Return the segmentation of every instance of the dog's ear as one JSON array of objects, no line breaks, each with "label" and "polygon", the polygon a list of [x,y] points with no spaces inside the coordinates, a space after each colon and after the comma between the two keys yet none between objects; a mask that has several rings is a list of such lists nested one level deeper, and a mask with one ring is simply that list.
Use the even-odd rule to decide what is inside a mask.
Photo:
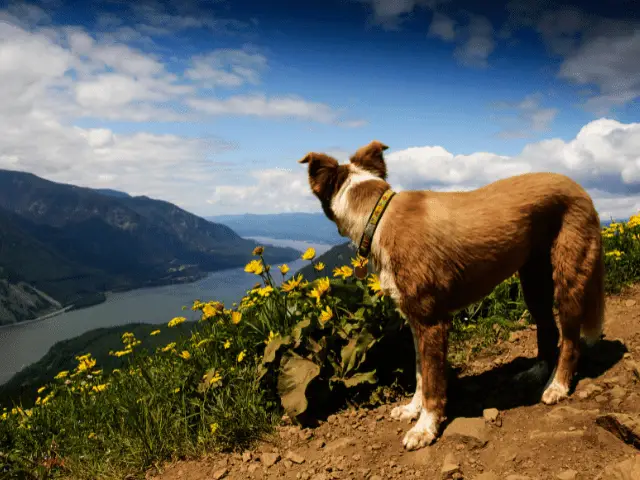
[{"label": "dog's ear", "polygon": [[336,178],[339,164],[337,160],[325,154],[320,153],[310,152],[298,162],[302,164],[308,164],[309,183],[312,190],[321,200],[328,200],[332,193]]},{"label": "dog's ear", "polygon": [[383,151],[387,150],[388,146],[376,140],[375,140],[368,144],[358,149],[354,155],[350,159],[351,163],[376,175],[386,180],[387,170],[383,155]]}]

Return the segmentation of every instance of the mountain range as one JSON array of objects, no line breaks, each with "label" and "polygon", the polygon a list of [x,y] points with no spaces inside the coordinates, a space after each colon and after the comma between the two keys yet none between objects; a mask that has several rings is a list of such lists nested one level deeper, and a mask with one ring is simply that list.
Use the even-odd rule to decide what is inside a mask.
[{"label": "mountain range", "polygon": [[[112,190],[97,190],[49,181],[29,173],[0,170],[0,324],[13,323],[33,318],[66,305],[77,305],[101,299],[104,292],[194,280],[211,271],[242,266],[252,257],[251,252],[258,243],[242,238],[229,227],[203,219],[168,202],[141,196],[134,197]],[[264,257],[269,263],[289,261],[299,256],[299,251],[290,248],[270,247]],[[16,307],[16,298],[21,298],[20,307]]]},{"label": "mountain range", "polygon": [[332,244],[337,244],[345,242],[345,238],[339,235],[336,225],[332,222],[322,213],[283,213],[279,214],[256,214],[222,215],[205,217],[209,220],[223,224],[231,228],[240,235],[246,237],[265,237]]}]

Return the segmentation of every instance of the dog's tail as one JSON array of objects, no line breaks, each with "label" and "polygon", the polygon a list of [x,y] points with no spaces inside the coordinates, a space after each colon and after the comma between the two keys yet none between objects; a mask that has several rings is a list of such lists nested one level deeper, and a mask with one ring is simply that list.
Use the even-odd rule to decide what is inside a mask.
[{"label": "dog's tail", "polygon": [[597,253],[588,283],[586,295],[586,301],[590,303],[590,308],[585,310],[582,326],[582,334],[587,345],[592,345],[598,341],[602,336],[604,324],[605,302],[604,279],[605,275],[604,260],[604,254],[600,237],[593,247],[597,249]]}]

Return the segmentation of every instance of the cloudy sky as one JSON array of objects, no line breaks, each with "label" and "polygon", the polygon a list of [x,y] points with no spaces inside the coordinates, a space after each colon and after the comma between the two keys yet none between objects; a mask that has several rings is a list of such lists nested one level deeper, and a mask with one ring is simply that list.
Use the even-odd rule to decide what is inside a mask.
[{"label": "cloudy sky", "polygon": [[200,215],[321,210],[309,192],[305,168],[296,162],[309,151],[324,151],[345,162],[352,151],[376,138],[386,144],[390,181],[395,188],[469,189],[520,172],[548,170],[566,173],[590,189],[602,217],[626,215],[640,209],[640,96],[640,9],[634,1],[582,2],[516,0],[487,7],[473,0],[310,0],[297,2],[278,0],[85,1],[43,0],[33,3],[0,1],[0,168],[27,171],[55,181],[119,190],[164,199]]}]

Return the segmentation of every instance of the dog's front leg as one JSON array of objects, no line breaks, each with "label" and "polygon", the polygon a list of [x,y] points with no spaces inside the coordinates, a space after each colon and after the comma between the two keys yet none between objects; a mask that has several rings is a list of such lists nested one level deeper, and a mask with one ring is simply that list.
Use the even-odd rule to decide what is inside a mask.
[{"label": "dog's front leg", "polygon": [[423,398],[422,385],[421,358],[415,330],[412,323],[410,323],[415,353],[416,382],[416,386],[414,394],[411,400],[408,404],[403,405],[393,408],[390,414],[392,418],[399,420],[414,420],[418,418],[422,407],[422,396]]},{"label": "dog's front leg", "polygon": [[430,319],[426,321],[412,321],[419,353],[421,357],[422,394],[423,398],[418,421],[406,434],[403,440],[404,447],[408,450],[414,450],[431,444],[438,434],[440,425],[445,418],[446,392],[447,383],[446,374],[448,323],[447,318],[433,323]]}]

